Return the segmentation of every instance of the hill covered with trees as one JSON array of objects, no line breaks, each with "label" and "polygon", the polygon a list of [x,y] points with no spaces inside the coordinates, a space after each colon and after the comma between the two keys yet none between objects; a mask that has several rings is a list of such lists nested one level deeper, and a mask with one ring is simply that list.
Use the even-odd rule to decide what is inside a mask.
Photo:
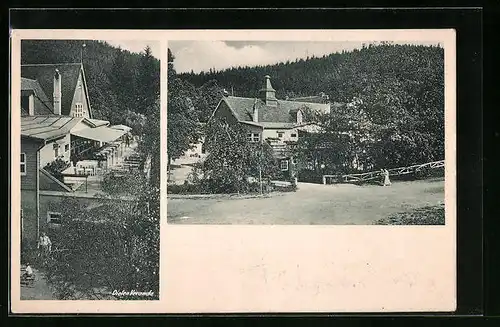
[{"label": "hill covered with trees", "polygon": [[[326,127],[323,135],[316,135],[324,142],[328,142],[328,153],[319,154],[307,144],[313,143],[319,146],[317,141],[300,144],[302,155],[323,160],[327,169],[335,173],[352,170],[351,164],[355,159],[357,168],[367,169],[383,167],[387,168],[444,159],[444,49],[439,46],[405,45],[384,42],[378,45],[368,45],[351,51],[263,66],[230,68],[220,71],[211,70],[197,74],[191,73],[178,73],[177,77],[191,84],[200,91],[211,86],[209,94],[220,88],[224,88],[236,96],[255,97],[262,86],[264,75],[270,75],[278,98],[309,96],[324,92],[337,105],[332,105],[332,116],[316,118]],[[216,101],[211,101],[210,110],[201,106],[198,110],[205,120],[215,107]]]}]

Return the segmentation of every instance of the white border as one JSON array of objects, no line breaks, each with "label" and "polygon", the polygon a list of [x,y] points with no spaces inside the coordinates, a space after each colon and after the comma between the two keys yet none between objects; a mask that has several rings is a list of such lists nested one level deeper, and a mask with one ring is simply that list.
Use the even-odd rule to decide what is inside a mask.
[{"label": "white border", "polygon": [[[166,224],[166,205],[161,206],[161,284],[160,301],[19,301],[19,265],[20,219],[11,219],[11,236],[12,249],[11,308],[14,313],[161,313],[206,312],[374,312],[415,311],[453,311],[456,307],[456,145],[455,141],[456,83],[455,30],[428,30],[164,30],[12,30],[12,154],[20,152],[19,128],[20,45],[20,39],[83,39],[158,40],[162,42],[161,73],[162,136],[162,169],[161,194],[162,204],[166,204],[166,88],[167,74],[166,49],[170,40],[230,40],[345,41],[437,41],[445,48],[445,96],[446,136],[445,161],[446,181],[445,186],[446,226],[178,226]],[[12,217],[19,217],[19,167],[16,155],[12,155]]]}]

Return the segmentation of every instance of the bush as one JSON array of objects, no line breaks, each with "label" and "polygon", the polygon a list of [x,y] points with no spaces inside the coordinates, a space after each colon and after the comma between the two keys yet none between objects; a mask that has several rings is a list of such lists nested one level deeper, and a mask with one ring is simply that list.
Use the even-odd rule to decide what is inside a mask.
[{"label": "bush", "polygon": [[185,183],[181,185],[176,184],[172,184],[167,186],[167,194],[198,194],[202,193],[202,189],[200,185],[198,184],[193,184]]},{"label": "bush", "polygon": [[65,169],[69,168],[71,164],[67,162],[60,158],[56,158],[55,160],[47,164],[43,169],[50,173],[50,174],[58,179],[58,180],[63,181],[62,173]]},{"label": "bush", "polygon": [[301,170],[298,174],[298,180],[301,182],[322,184],[323,182],[323,175],[320,173],[313,170]]}]

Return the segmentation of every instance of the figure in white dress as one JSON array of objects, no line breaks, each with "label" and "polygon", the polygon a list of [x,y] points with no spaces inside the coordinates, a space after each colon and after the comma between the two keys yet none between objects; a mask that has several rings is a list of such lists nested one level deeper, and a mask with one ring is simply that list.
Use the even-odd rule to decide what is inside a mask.
[{"label": "figure in white dress", "polygon": [[383,182],[383,186],[390,186],[391,184],[391,182],[389,176],[389,171],[386,169],[381,170],[383,171],[384,180]]}]

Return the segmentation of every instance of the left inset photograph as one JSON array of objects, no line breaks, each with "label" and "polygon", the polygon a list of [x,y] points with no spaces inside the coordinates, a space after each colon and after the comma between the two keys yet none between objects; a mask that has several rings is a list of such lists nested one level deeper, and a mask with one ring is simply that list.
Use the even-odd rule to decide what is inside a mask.
[{"label": "left inset photograph", "polygon": [[159,41],[131,40],[21,40],[21,63],[20,108],[12,108],[12,115],[20,115],[20,139],[21,220],[20,300],[159,300],[160,214],[160,47]]}]

